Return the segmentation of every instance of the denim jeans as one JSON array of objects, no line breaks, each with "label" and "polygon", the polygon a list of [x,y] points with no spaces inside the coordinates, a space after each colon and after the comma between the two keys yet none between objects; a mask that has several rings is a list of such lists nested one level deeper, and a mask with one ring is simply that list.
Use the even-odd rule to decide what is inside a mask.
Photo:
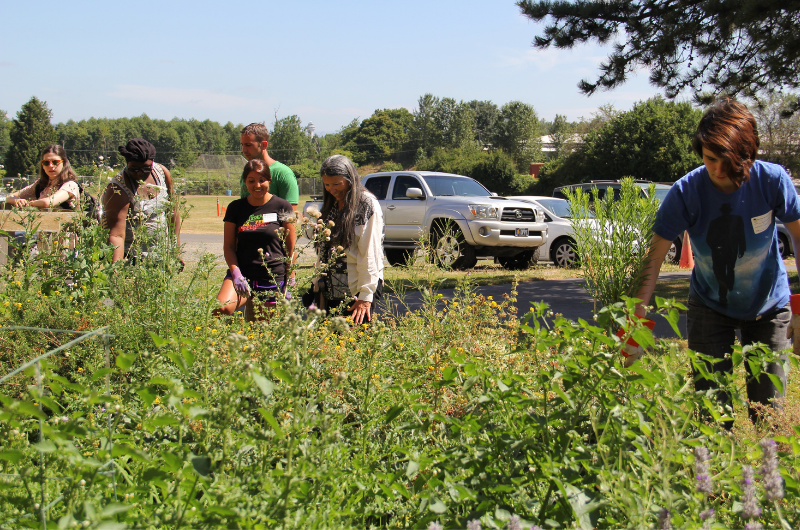
[{"label": "denim jeans", "polygon": [[[732,353],[736,329],[741,330],[741,345],[746,345],[759,342],[767,345],[774,351],[780,351],[791,347],[791,343],[786,337],[786,331],[791,319],[791,311],[788,305],[752,320],[740,320],[726,316],[704,305],[700,299],[690,294],[688,306],[687,325],[688,345],[690,349],[721,360],[715,364],[706,363],[706,367],[709,372],[719,372],[732,373],[733,365],[730,355]],[[788,376],[780,363],[770,363],[757,379],[753,377],[748,363],[744,362],[748,374],[746,388],[749,402],[780,407],[780,403],[773,400],[784,397]],[[717,388],[715,382],[703,378],[693,368],[696,391],[704,391]],[[717,399],[721,403],[730,405],[731,398],[728,392],[718,390]],[[783,393],[774,385],[767,373],[777,375],[783,383]],[[751,420],[758,420],[757,411],[750,406],[749,411]],[[787,361],[786,355],[780,355],[783,362]],[[732,422],[728,422],[727,428],[732,427]]]}]

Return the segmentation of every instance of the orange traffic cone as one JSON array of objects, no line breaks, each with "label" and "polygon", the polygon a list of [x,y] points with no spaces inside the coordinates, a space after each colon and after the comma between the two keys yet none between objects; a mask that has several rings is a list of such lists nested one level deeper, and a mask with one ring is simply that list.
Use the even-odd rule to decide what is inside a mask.
[{"label": "orange traffic cone", "polygon": [[679,267],[685,269],[693,269],[694,265],[694,260],[689,237],[688,232],[685,232],[681,252]]}]

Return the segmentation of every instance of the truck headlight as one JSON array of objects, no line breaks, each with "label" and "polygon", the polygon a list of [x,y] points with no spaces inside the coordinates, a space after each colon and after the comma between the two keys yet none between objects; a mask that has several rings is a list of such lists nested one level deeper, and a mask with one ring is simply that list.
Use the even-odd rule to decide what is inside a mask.
[{"label": "truck headlight", "polygon": [[469,205],[469,209],[473,216],[477,218],[497,218],[497,207],[489,205]]},{"label": "truck headlight", "polygon": [[545,218],[543,210],[536,208],[534,209],[535,213],[535,222],[540,223],[544,222],[544,218]]}]

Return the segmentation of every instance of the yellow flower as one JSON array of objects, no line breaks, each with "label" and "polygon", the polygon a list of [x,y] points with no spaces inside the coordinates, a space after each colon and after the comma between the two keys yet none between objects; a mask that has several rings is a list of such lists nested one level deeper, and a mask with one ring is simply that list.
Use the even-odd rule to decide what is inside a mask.
[{"label": "yellow flower", "polygon": [[83,368],[80,367],[76,370],[80,373],[82,373],[84,371]]},{"label": "yellow flower", "polygon": [[404,347],[404,343],[400,342],[402,343],[399,343],[399,347],[402,348]]},{"label": "yellow flower", "polygon": [[493,301],[492,300],[491,304],[490,304],[492,308],[494,308],[498,307],[498,306],[497,302]]},{"label": "yellow flower", "polygon": [[157,404],[161,403],[160,397],[157,396],[153,402],[153,404]]},{"label": "yellow flower", "polygon": [[199,331],[203,328],[200,326],[196,326],[195,329],[195,331]]},{"label": "yellow flower", "polygon": [[492,296],[488,296],[487,299],[487,300],[491,300],[489,301],[493,300],[493,297]]},{"label": "yellow flower", "polygon": [[216,329],[212,329],[211,332],[212,333],[217,333],[217,330]]},{"label": "yellow flower", "polygon": [[351,343],[354,343],[355,342],[355,338],[351,337],[348,337],[348,341]]}]

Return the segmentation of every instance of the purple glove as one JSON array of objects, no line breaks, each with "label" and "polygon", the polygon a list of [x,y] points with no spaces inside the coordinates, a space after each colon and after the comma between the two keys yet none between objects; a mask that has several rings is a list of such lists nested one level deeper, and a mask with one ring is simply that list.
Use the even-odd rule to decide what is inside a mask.
[{"label": "purple glove", "polygon": [[231,269],[232,273],[233,282],[234,288],[236,292],[239,296],[246,297],[250,297],[250,287],[248,281],[243,276],[239,268],[237,267]]}]

